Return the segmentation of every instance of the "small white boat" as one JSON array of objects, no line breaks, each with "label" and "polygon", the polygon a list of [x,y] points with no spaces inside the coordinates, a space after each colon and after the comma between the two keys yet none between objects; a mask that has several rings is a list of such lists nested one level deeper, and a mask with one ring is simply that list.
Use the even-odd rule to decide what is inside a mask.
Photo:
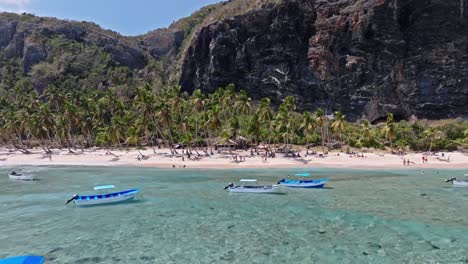
[{"label": "small white boat", "polygon": [[[133,199],[137,194],[141,190],[137,189],[133,189],[124,191],[105,194],[87,195],[79,195],[75,194],[72,198],[68,200],[65,204],[67,204],[73,201],[75,205],[81,206],[86,205],[95,205],[113,203],[125,201]],[[111,189],[116,187],[113,185],[107,185],[103,186],[98,186],[94,187],[94,190],[98,190]]]},{"label": "small white boat", "polygon": [[454,178],[448,179],[444,182],[452,182],[453,186],[456,187],[468,187],[468,179],[468,174],[464,174],[465,178],[466,176],[467,178],[462,180],[457,180],[457,178]]},{"label": "small white boat", "polygon": [[35,179],[35,175],[27,174],[18,173],[14,171],[13,171],[8,174],[9,178],[9,179],[16,180],[30,181]]},{"label": "small white boat", "polygon": [[[228,192],[237,193],[265,193],[263,194],[272,193],[278,193],[281,186],[277,185],[234,185],[233,183],[229,183],[224,189],[228,189],[230,191]],[[246,183],[251,182],[255,182],[256,184],[257,180],[255,179],[241,179],[240,182]]]}]

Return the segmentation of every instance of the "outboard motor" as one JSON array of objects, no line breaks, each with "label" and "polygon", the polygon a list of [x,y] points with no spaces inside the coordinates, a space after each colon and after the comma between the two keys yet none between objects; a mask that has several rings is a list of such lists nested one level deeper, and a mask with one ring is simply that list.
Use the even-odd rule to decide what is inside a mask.
[{"label": "outboard motor", "polygon": [[233,183],[229,183],[228,185],[224,187],[224,191],[225,190],[231,187],[234,187],[234,184]]},{"label": "outboard motor", "polygon": [[457,179],[455,178],[451,178],[449,179],[448,179],[444,182],[448,183],[449,182],[453,182],[453,181]]},{"label": "outboard motor", "polygon": [[79,197],[78,196],[76,193],[74,196],[73,194],[73,197],[68,200],[67,200],[65,204],[68,204]]}]

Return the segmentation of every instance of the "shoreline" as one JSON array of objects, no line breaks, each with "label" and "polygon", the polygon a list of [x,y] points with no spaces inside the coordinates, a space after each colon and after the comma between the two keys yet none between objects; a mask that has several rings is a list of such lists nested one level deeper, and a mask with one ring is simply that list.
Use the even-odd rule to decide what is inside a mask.
[{"label": "shoreline", "polygon": [[[285,168],[323,168],[354,169],[468,169],[468,156],[460,152],[444,152],[444,157],[440,154],[427,156],[427,163],[422,162],[423,153],[409,153],[403,156],[383,152],[369,153],[364,153],[364,158],[340,152],[332,152],[322,158],[317,155],[305,155],[305,151],[300,151],[301,158],[284,157],[284,154],[278,153],[275,158],[267,158],[266,163],[261,155],[250,156],[250,151],[238,151],[218,153],[212,156],[204,156],[188,159],[186,154],[182,160],[181,150],[177,150],[178,154],[172,155],[169,149],[157,149],[155,154],[151,149],[139,151],[135,149],[107,151],[103,149],[85,149],[85,151],[78,150],[74,153],[70,153],[66,150],[53,149],[53,155],[46,154],[40,149],[32,149],[30,154],[24,154],[19,151],[10,151],[6,149],[0,149],[0,166],[8,167],[31,166],[121,166],[167,168],[209,169],[250,169],[257,168],[261,169],[274,168],[280,169]],[[411,165],[403,165],[403,159],[411,160]],[[142,159],[140,152],[144,155]]]}]

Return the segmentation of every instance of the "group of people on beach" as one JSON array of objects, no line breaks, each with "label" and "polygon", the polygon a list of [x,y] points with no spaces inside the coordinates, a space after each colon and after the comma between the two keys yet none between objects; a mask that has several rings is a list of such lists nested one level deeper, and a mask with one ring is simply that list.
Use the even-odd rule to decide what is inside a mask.
[{"label": "group of people on beach", "polygon": [[413,161],[412,163],[408,157],[408,159],[404,158],[403,159],[403,165],[406,166],[410,166],[410,165],[415,163]]},{"label": "group of people on beach", "polygon": [[349,155],[350,158],[355,157],[362,158],[366,158],[368,157],[363,154],[358,154],[360,153],[351,152],[353,153]]},{"label": "group of people on beach", "polygon": [[231,157],[233,161],[238,162],[245,162],[246,160],[245,156],[239,155],[232,155],[232,157]]},{"label": "group of people on beach", "polygon": [[428,163],[428,161],[427,157],[423,155],[422,157],[422,161],[423,165],[424,163]]}]

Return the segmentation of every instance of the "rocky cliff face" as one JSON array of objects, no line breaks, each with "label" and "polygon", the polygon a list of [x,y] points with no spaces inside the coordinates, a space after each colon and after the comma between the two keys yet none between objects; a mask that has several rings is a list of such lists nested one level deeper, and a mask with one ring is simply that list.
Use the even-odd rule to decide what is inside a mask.
[{"label": "rocky cliff face", "polygon": [[181,74],[180,83],[183,89],[190,90],[201,87],[203,91],[211,92],[230,83],[247,90],[250,96],[256,99],[267,97],[272,99],[273,104],[279,104],[286,95],[294,95],[298,100],[299,105],[312,107],[317,102],[326,96],[319,88],[319,81],[310,67],[308,57],[309,39],[315,32],[314,22],[316,18],[312,1],[288,1],[279,5],[268,5],[245,14],[209,25],[201,30],[186,53]]},{"label": "rocky cliff face", "polygon": [[185,57],[180,83],[185,91],[200,88],[206,91],[212,91],[231,82],[244,89],[254,98],[271,97],[277,103],[286,95],[295,95],[300,108],[310,110],[320,106],[332,111],[340,110],[346,113],[349,119],[355,120],[364,116],[374,121],[384,118],[387,112],[394,112],[397,119],[408,118],[412,115],[422,118],[444,118],[468,115],[468,66],[467,1],[423,0],[342,0],[338,1],[324,0],[297,0],[275,5],[268,5],[240,16],[212,24],[202,29],[191,45]]},{"label": "rocky cliff face", "polygon": [[95,45],[99,47],[103,47],[112,57],[112,59],[121,65],[126,66],[132,69],[143,68],[147,62],[146,58],[142,51],[134,47],[131,43],[127,42],[123,38],[112,32],[103,30],[98,27],[85,22],[71,22],[48,18],[41,18],[25,15],[21,16],[9,14],[0,17],[0,47],[3,51],[3,59],[21,58],[23,62],[23,68],[25,73],[29,72],[33,65],[46,59],[50,48],[47,44],[47,40],[56,36],[60,36],[86,45]]},{"label": "rocky cliff face", "polygon": [[124,37],[114,32],[102,29],[92,23],[65,21],[28,15],[0,14],[0,89],[8,88],[17,78],[30,78],[36,90],[41,91],[50,83],[75,88],[87,87],[92,89],[111,86],[134,87],[148,81],[160,86],[172,82],[179,83],[188,93],[198,88],[208,93],[231,83],[244,90],[254,99],[269,97],[277,106],[287,94],[295,96],[299,110],[315,110],[318,106],[330,111],[341,110],[351,121],[364,117],[374,122],[385,118],[387,112],[394,112],[396,119],[410,118],[413,114],[419,118],[468,117],[468,46],[468,0],[232,0],[204,8],[164,29],[159,29],[137,37]]}]

